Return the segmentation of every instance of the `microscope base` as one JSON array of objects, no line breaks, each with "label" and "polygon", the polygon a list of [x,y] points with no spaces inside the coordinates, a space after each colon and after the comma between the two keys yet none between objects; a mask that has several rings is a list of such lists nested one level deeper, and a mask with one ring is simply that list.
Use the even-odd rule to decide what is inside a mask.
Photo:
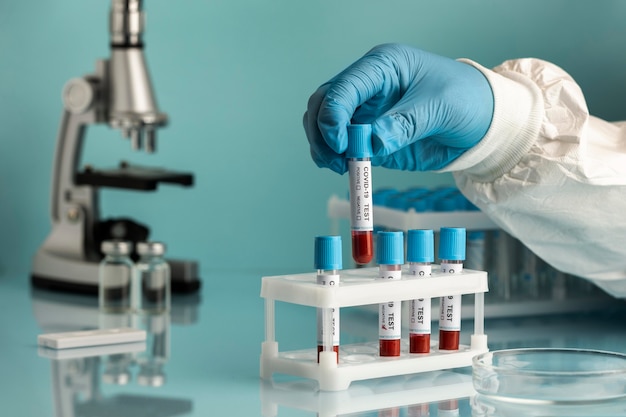
[{"label": "microscope base", "polygon": [[[99,262],[92,262],[79,259],[74,259],[52,254],[40,249],[35,256],[32,267],[31,280],[33,286],[52,290],[91,294],[98,294],[98,276]],[[196,261],[167,259],[171,269],[171,288],[173,293],[194,293],[200,289],[200,281],[198,275],[198,265]]]}]

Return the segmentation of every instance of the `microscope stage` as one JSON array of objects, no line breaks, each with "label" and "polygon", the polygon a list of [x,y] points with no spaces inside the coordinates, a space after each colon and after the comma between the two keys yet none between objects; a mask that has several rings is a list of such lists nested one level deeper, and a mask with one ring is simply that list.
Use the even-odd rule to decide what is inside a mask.
[{"label": "microscope stage", "polygon": [[165,183],[176,184],[184,186],[192,186],[194,179],[192,173],[180,172],[159,168],[146,167],[122,163],[119,168],[109,169],[96,169],[89,167],[85,168],[82,172],[77,172],[75,180],[77,185],[89,185],[99,187],[104,187],[128,189],[146,191],[156,190],[159,183]]}]

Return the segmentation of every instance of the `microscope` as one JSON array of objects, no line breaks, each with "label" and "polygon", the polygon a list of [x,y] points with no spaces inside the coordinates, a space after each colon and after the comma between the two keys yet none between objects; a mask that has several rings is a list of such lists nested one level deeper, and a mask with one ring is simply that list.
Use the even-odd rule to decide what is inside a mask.
[{"label": "microscope", "polygon": [[[144,13],[141,0],[112,0],[110,15],[110,58],[96,61],[95,73],[67,81],[62,94],[64,109],[57,140],[53,167],[51,201],[52,230],[35,255],[32,264],[31,280],[34,286],[58,290],[97,293],[99,263],[103,256],[100,250],[101,241],[112,239],[123,239],[135,243],[149,239],[149,227],[128,218],[100,220],[98,193],[100,186],[141,191],[154,191],[161,182],[189,187],[193,185],[193,174],[133,165],[123,162],[116,169],[100,170],[87,166],[81,171],[79,166],[84,137],[88,126],[101,123],[120,130],[125,137],[130,139],[133,149],[151,153],[156,150],[156,130],[167,124],[167,115],[158,110],[143,52]],[[171,268],[172,292],[196,292],[200,286],[197,263],[193,261],[168,259]]]}]

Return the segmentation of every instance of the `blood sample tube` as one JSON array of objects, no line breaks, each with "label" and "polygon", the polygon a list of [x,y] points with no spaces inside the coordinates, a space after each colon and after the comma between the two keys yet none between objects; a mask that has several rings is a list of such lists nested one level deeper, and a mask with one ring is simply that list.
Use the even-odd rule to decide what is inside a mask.
[{"label": "blood sample tube", "polygon": [[349,173],[350,187],[351,226],[352,248],[352,256],[357,265],[366,265],[373,259],[373,211],[372,192],[371,163],[370,159],[373,154],[371,139],[371,125],[365,124],[355,124],[347,126],[348,140],[348,147],[346,153]]},{"label": "blood sample tube", "polygon": [[[431,276],[432,264],[434,260],[434,235],[433,230],[409,230],[407,238],[407,260],[409,263],[409,274],[413,277],[418,278],[422,278]],[[420,298],[409,301],[409,353],[430,353],[431,320],[431,298]]]},{"label": "blood sample tube", "polygon": [[[338,271],[342,269],[342,242],[340,236],[319,236],[315,238],[315,246],[314,261],[317,272],[317,284],[327,286],[335,286],[339,285],[340,276]],[[337,356],[337,362],[339,357],[339,308],[319,308],[317,311],[317,317],[318,363],[320,352],[333,350]],[[332,323],[332,334],[327,334],[324,327],[325,322],[324,317]]]},{"label": "blood sample tube", "polygon": [[[404,261],[404,243],[403,232],[378,232],[377,237],[377,261],[379,265],[379,279],[390,280],[400,280],[402,273],[401,268]],[[401,301],[390,301],[388,302],[379,304],[379,352],[380,356],[400,356],[401,336]]]},{"label": "blood sample tube", "polygon": [[[439,341],[439,350],[458,350],[461,322],[461,295],[448,295],[440,298]],[[442,273],[453,274],[462,272],[465,258],[466,244],[466,230],[463,228],[441,228],[440,232],[439,251],[439,255]]]}]

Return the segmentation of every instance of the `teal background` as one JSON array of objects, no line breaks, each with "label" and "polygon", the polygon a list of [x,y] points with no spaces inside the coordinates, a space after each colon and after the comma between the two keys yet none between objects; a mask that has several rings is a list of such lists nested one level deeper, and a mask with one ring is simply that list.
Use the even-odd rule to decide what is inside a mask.
[{"label": "teal background", "polygon": [[[626,64],[626,1],[525,0],[521,1],[325,0],[303,2],[290,0],[255,1],[251,0],[148,0],[143,4],[147,13],[146,54],[160,108],[170,116],[171,124],[159,133],[158,154],[134,153],[118,132],[102,125],[88,129],[83,161],[99,167],[115,166],[120,160],[195,172],[196,184],[191,190],[165,185],[155,193],[104,190],[101,194],[102,216],[130,216],[152,227],[152,237],[167,242],[171,256],[199,259],[206,280],[220,277],[215,271],[234,268],[268,274],[284,271],[298,272],[312,269],[313,236],[331,231],[325,208],[331,194],[345,195],[348,178],[317,168],[311,160],[301,121],[309,95],[322,83],[380,42],[402,42],[454,58],[467,56],[490,68],[509,58],[533,56],[554,62],[569,71],[585,91],[592,114],[611,120],[623,119],[626,88],[623,81]],[[49,211],[50,178],[55,141],[62,109],[60,93],[66,80],[92,72],[96,59],[108,57],[108,0],[34,0],[0,2],[0,276],[23,271],[50,230]],[[374,187],[451,184],[451,176],[376,170],[373,175]]]}]

